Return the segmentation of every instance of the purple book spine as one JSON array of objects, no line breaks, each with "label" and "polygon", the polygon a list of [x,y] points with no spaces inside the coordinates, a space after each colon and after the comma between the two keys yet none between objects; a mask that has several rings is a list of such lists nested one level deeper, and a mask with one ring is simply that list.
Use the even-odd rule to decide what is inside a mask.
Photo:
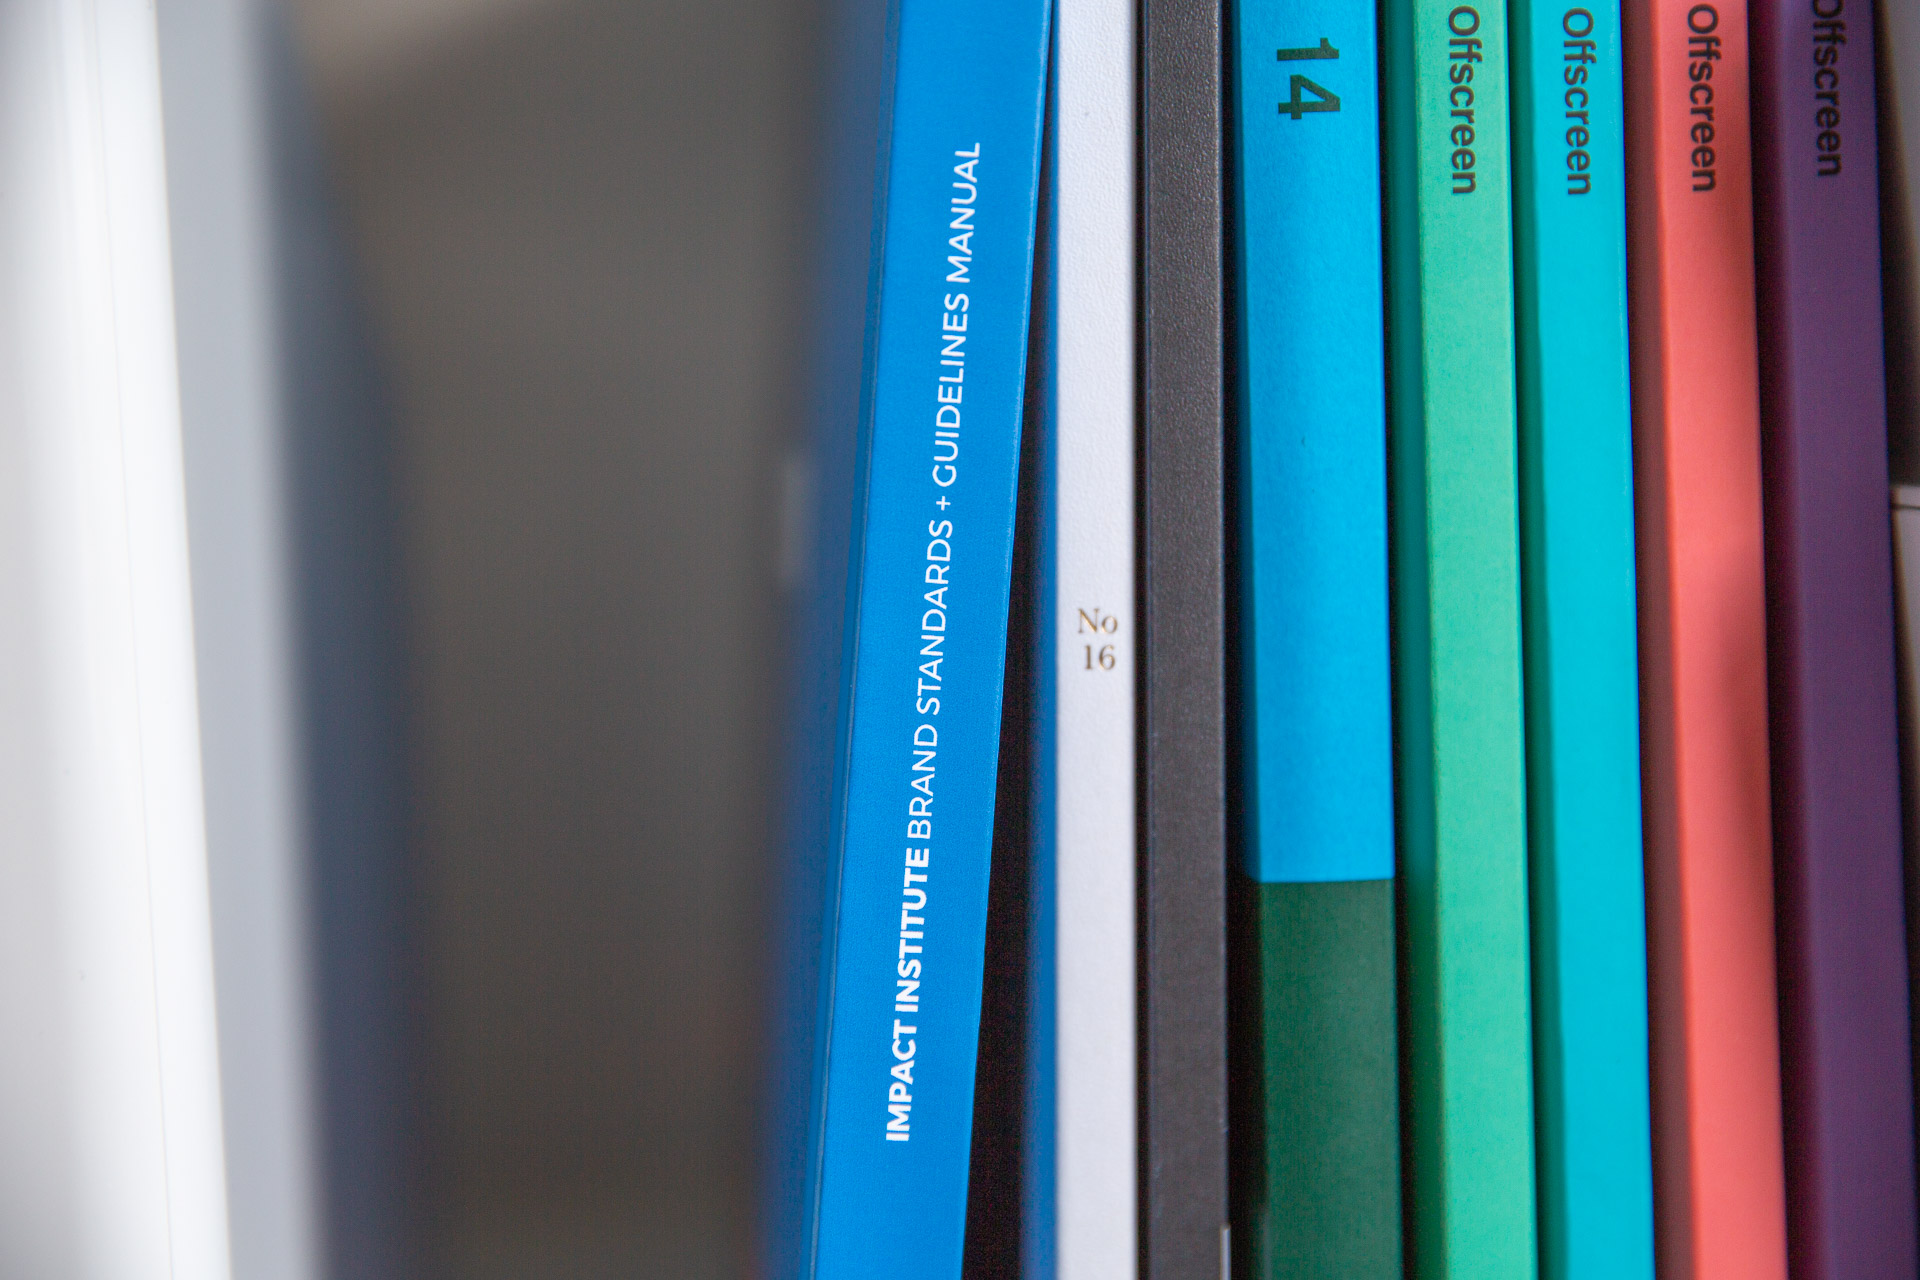
[{"label": "purple book spine", "polygon": [[1788,1156],[1790,1257],[1795,1280],[1910,1280],[1916,1273],[1916,1210],[1897,735],[1881,295],[1872,10],[1868,0],[1753,0],[1751,15],[1755,200],[1760,310],[1780,984]]}]

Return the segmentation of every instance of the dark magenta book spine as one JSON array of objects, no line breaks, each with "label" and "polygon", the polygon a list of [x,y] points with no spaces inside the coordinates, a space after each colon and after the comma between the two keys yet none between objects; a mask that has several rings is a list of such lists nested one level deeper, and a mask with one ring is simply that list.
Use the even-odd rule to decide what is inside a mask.
[{"label": "dark magenta book spine", "polygon": [[1916,1275],[1916,1212],[1895,682],[1891,548],[1883,497],[1888,485],[1872,11],[1868,0],[1754,0],[1750,11],[1775,848],[1791,1272],[1797,1280],[1875,1280]]}]

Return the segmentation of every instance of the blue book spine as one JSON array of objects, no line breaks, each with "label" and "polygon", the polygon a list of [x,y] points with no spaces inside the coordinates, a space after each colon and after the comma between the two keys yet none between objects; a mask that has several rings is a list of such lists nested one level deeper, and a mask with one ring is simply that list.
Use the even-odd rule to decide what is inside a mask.
[{"label": "blue book spine", "polygon": [[1651,1280],[1654,1271],[1633,506],[1626,272],[1621,16],[1617,0],[1517,0],[1512,8],[1521,505],[1534,968],[1539,1223],[1544,1280]]},{"label": "blue book spine", "polygon": [[1238,486],[1240,509],[1245,831],[1246,911],[1236,914],[1236,966],[1243,975],[1231,1023],[1242,1082],[1234,1101],[1236,1270],[1266,1280],[1335,1275],[1355,1280],[1390,1280],[1403,1274],[1393,884],[1395,856],[1389,608],[1384,306],[1377,25],[1373,0],[1242,0],[1232,7],[1236,143],[1239,378]]},{"label": "blue book spine", "polygon": [[1235,7],[1240,355],[1240,477],[1248,813],[1247,872],[1258,882],[1390,880],[1394,863],[1388,604],[1382,244],[1375,6],[1354,0],[1246,0]]},{"label": "blue book spine", "polygon": [[840,665],[811,1102],[807,1121],[799,1273],[808,1276],[958,1277],[961,1271],[1033,253],[1049,6],[1045,0],[966,4],[902,0],[887,14],[893,87],[881,120],[879,198],[869,280]]}]

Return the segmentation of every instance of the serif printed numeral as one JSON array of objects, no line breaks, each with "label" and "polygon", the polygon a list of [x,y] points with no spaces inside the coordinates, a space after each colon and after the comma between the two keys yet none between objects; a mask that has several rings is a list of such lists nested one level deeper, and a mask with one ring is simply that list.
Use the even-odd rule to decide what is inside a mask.
[{"label": "serif printed numeral", "polygon": [[[1297,121],[1306,113],[1339,112],[1341,103],[1337,94],[1304,75],[1295,73],[1290,76],[1290,98],[1278,104],[1279,112]],[[1339,51],[1323,36],[1316,47],[1277,49],[1277,61],[1328,60],[1338,59]]]},{"label": "serif printed numeral", "polygon": [[[1085,606],[1076,610],[1077,617],[1076,634],[1092,634],[1098,637],[1116,635],[1120,623],[1116,616],[1104,613],[1097,605],[1089,611]],[[1089,671],[1113,671],[1117,660],[1114,643],[1102,643],[1097,638],[1093,643],[1083,644],[1083,669]]]}]

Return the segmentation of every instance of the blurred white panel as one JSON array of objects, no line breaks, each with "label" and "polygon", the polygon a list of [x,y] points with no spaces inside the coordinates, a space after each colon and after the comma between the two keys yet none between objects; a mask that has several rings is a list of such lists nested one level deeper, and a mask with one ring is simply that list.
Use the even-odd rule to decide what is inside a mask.
[{"label": "blurred white panel", "polygon": [[311,1280],[319,1274],[312,1073],[308,1059],[314,1032],[306,947],[293,662],[293,626],[277,352],[268,142],[262,83],[262,0],[193,0],[159,7],[197,649],[205,678],[200,692],[228,1166],[232,1175],[232,1247],[237,1275],[278,1280]]},{"label": "blurred white panel", "polygon": [[154,14],[143,0],[8,0],[0,5],[0,478],[0,837],[0,1216],[0,1274],[60,1280],[223,1279],[229,1269],[199,753]]},{"label": "blurred white panel", "polygon": [[235,1272],[248,1280],[381,1280],[418,1274],[408,1260],[411,1091],[407,1088],[403,757],[386,423],[352,277],[333,219],[304,82],[278,0],[197,0],[160,6],[160,47],[166,114],[183,439],[207,813],[207,841]]}]

